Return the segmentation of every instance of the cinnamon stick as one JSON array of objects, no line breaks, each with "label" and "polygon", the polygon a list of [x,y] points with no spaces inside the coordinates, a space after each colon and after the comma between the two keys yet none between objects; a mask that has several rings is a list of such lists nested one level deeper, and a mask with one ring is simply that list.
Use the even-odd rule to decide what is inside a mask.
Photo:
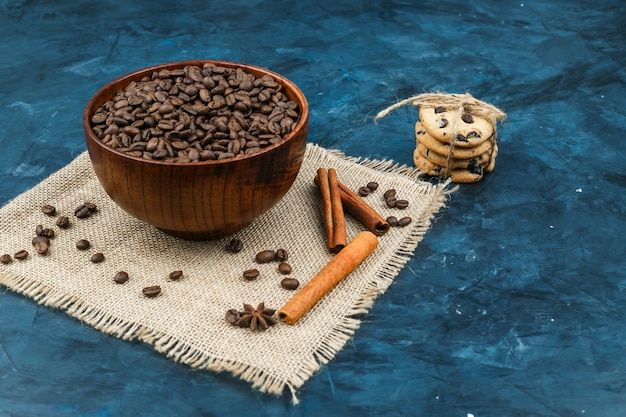
[{"label": "cinnamon stick", "polygon": [[293,325],[341,281],[346,277],[371,254],[378,245],[378,239],[374,234],[368,231],[361,232],[336,255],[332,258],[328,264],[320,271],[293,297],[278,311],[278,318],[282,321],[288,324]]},{"label": "cinnamon stick", "polygon": [[[389,223],[359,196],[342,183],[338,181],[338,185],[340,193],[343,210],[351,215],[371,232],[377,236],[381,236],[388,232],[390,228]],[[314,180],[315,184],[320,188],[320,183],[319,176],[316,176]]]},{"label": "cinnamon stick", "polygon": [[332,210],[332,204],[328,174],[327,170],[323,168],[319,168],[317,172],[318,184],[323,204],[324,224],[327,240],[327,245],[328,249],[332,254],[334,243],[334,232]]},{"label": "cinnamon stick", "polygon": [[336,253],[343,249],[347,245],[346,226],[345,219],[338,181],[336,170],[333,168],[328,169],[328,177],[332,209],[333,233],[333,243],[332,252]]}]

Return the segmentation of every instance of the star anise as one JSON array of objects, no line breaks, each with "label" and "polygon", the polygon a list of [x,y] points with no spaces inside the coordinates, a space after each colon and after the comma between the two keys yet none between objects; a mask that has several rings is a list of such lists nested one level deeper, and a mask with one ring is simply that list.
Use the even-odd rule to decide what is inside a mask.
[{"label": "star anise", "polygon": [[241,327],[249,327],[251,331],[262,330],[267,330],[270,326],[275,324],[277,322],[271,317],[275,314],[275,309],[266,308],[262,301],[255,309],[252,305],[244,303],[244,311],[229,310],[226,315],[227,321],[234,325]]}]

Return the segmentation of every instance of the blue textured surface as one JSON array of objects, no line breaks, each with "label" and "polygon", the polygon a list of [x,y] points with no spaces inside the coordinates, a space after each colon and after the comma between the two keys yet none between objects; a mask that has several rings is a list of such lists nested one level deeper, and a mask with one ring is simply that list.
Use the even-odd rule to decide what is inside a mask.
[{"label": "blue textured surface", "polygon": [[386,294],[379,298],[352,341],[300,391],[301,404],[293,408],[288,395],[278,398],[253,392],[248,384],[228,375],[194,371],[165,359],[146,345],[117,340],[1,287],[0,292],[0,416],[458,416],[626,416],[626,276],[624,235],[626,231],[626,169],[624,143],[626,80],[626,8],[620,0],[464,1],[202,1],[167,2],[0,0],[0,205],[5,203],[69,162],[84,149],[80,114],[88,99],[101,85],[127,72],[153,64],[188,59],[223,59],[265,66],[295,81],[308,97],[311,109],[310,141],[357,156],[391,160],[411,166],[416,112],[410,105],[374,124],[372,116],[397,100],[427,91],[468,92],[507,111],[508,119],[499,127],[500,147],[496,170],[477,184],[461,186]]}]

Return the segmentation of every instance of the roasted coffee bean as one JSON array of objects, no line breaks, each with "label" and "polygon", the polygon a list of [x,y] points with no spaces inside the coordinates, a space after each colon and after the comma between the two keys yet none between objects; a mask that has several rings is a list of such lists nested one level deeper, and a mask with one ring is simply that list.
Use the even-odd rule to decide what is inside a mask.
[{"label": "roasted coffee bean", "polygon": [[407,200],[401,199],[400,200],[396,200],[395,207],[399,209],[405,209],[409,206],[409,202]]},{"label": "roasted coffee bean", "polygon": [[388,216],[386,220],[388,224],[392,227],[398,226],[397,225],[398,219],[394,216]]},{"label": "roasted coffee bean", "polygon": [[38,241],[34,246],[35,250],[38,254],[43,255],[47,253],[49,249],[49,244],[44,241]]},{"label": "roasted coffee bean", "polygon": [[19,260],[23,260],[27,258],[28,256],[28,252],[25,250],[20,250],[14,254],[14,258]]},{"label": "roasted coffee bean", "polygon": [[43,234],[43,229],[44,231],[43,225],[37,225],[35,230],[35,234],[38,236],[42,236]]},{"label": "roasted coffee bean", "polygon": [[249,269],[243,272],[243,278],[248,281],[251,281],[256,279],[259,277],[260,273],[258,269]]},{"label": "roasted coffee bean", "polygon": [[161,287],[159,286],[147,286],[149,287],[145,287],[142,289],[142,293],[145,297],[152,298],[156,297],[161,294]]},{"label": "roasted coffee bean", "polygon": [[49,216],[53,216],[56,215],[56,208],[53,206],[48,204],[41,206],[41,211],[45,214]]},{"label": "roasted coffee bean", "polygon": [[124,271],[120,271],[116,273],[113,279],[114,282],[118,284],[123,284],[129,280],[129,276],[127,272]]},{"label": "roasted coffee bean", "polygon": [[37,243],[44,242],[48,245],[50,245],[50,239],[47,237],[42,235],[40,236],[35,236],[32,240],[32,244],[34,247]]},{"label": "roasted coffee bean", "polygon": [[395,197],[390,197],[385,200],[386,204],[389,208],[394,208],[396,205],[397,201]]},{"label": "roasted coffee bean", "polygon": [[11,255],[7,254],[4,254],[0,256],[0,263],[5,264],[9,264],[12,262],[12,258]]},{"label": "roasted coffee bean", "polygon": [[274,260],[276,256],[276,252],[273,250],[265,250],[258,253],[257,253],[255,258],[257,263],[268,263]]},{"label": "roasted coffee bean", "polygon": [[412,218],[410,217],[403,217],[397,221],[397,226],[400,227],[404,227],[408,225],[412,222]]},{"label": "roasted coffee bean", "polygon": [[105,259],[104,254],[99,252],[94,254],[93,254],[90,259],[92,263],[100,263],[104,261]]},{"label": "roasted coffee bean", "polygon": [[286,289],[290,290],[294,290],[298,288],[300,283],[297,279],[293,278],[285,278],[281,280],[281,286]]},{"label": "roasted coffee bean", "polygon": [[41,233],[41,236],[44,236],[51,239],[54,238],[55,234],[54,230],[50,228],[44,228]]},{"label": "roasted coffee bean", "polygon": [[234,325],[238,322],[241,316],[238,310],[234,309],[229,309],[226,313],[225,318],[228,323]]},{"label": "roasted coffee bean", "polygon": [[370,182],[367,184],[367,188],[371,191],[376,191],[379,186],[380,185],[376,182]]},{"label": "roasted coffee bean", "polygon": [[76,242],[76,248],[81,251],[89,249],[91,246],[89,241],[85,239],[81,239]]},{"label": "roasted coffee bean", "polygon": [[[131,83],[114,93],[113,97],[97,109],[91,117],[92,130],[104,144],[131,155],[148,159],[187,163],[199,160],[227,159],[260,151],[263,147],[280,140],[295,129],[300,119],[300,110],[297,103],[289,99],[282,90],[282,85],[271,77],[258,77],[243,70],[206,64],[202,66],[188,66],[175,70],[154,72],[151,76]],[[169,152],[166,158],[163,148],[157,149],[155,138],[177,140],[175,148],[186,149],[193,146],[190,137],[195,129],[197,137],[202,137],[201,146],[190,153],[176,154]],[[219,149],[214,146],[221,139],[231,139],[225,144],[221,144]],[[249,142],[258,142],[256,146],[249,145]],[[214,152],[210,158],[206,151]]]},{"label": "roasted coffee bean", "polygon": [[235,253],[240,252],[243,248],[243,242],[240,240],[235,238],[230,241],[227,247],[227,250],[233,253]]},{"label": "roasted coffee bean", "polygon": [[277,249],[276,252],[274,260],[279,261],[286,261],[288,258],[288,254],[286,250],[284,249]]},{"label": "roasted coffee bean", "polygon": [[90,210],[87,206],[83,205],[81,205],[75,209],[74,214],[77,218],[82,219],[87,218],[90,214]]},{"label": "roasted coffee bean", "polygon": [[395,198],[396,194],[396,190],[394,189],[388,189],[388,190],[384,192],[383,197],[386,200],[390,198]]},{"label": "roasted coffee bean", "polygon": [[56,222],[56,225],[61,228],[64,229],[68,228],[70,224],[69,218],[66,216],[62,216],[58,218]]},{"label": "roasted coffee bean", "polygon": [[172,272],[169,274],[169,279],[173,281],[177,281],[181,279],[183,276],[183,271],[181,270],[177,270]]},{"label": "roasted coffee bean", "polygon": [[290,274],[292,272],[292,268],[289,264],[285,262],[281,262],[278,266],[278,270],[281,274],[286,275]]},{"label": "roasted coffee bean", "polygon": [[363,197],[367,196],[371,193],[371,189],[367,187],[360,187],[358,190],[358,194]]}]

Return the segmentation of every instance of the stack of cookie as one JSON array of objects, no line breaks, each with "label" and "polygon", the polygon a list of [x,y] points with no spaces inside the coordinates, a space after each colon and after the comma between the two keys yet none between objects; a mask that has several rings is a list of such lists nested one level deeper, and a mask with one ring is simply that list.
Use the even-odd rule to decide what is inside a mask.
[{"label": "stack of cookie", "polygon": [[416,145],[414,152],[414,162],[417,168],[428,175],[444,178],[450,177],[454,183],[474,183],[482,179],[484,174],[493,171],[495,167],[495,161],[498,151],[497,133],[494,124],[479,115],[473,114],[463,107],[425,106],[421,105],[419,111],[419,120],[415,123]]},{"label": "stack of cookie", "polygon": [[425,93],[401,101],[378,113],[376,120],[381,119],[397,108],[410,104],[419,107],[419,120],[415,123],[416,145],[413,155],[416,167],[425,174],[441,178],[449,178],[456,183],[472,183],[480,181],[485,173],[492,172],[495,167],[495,160],[498,153],[498,140],[496,128],[497,121],[505,119],[506,115],[503,111],[492,105],[476,99],[468,94]]}]

